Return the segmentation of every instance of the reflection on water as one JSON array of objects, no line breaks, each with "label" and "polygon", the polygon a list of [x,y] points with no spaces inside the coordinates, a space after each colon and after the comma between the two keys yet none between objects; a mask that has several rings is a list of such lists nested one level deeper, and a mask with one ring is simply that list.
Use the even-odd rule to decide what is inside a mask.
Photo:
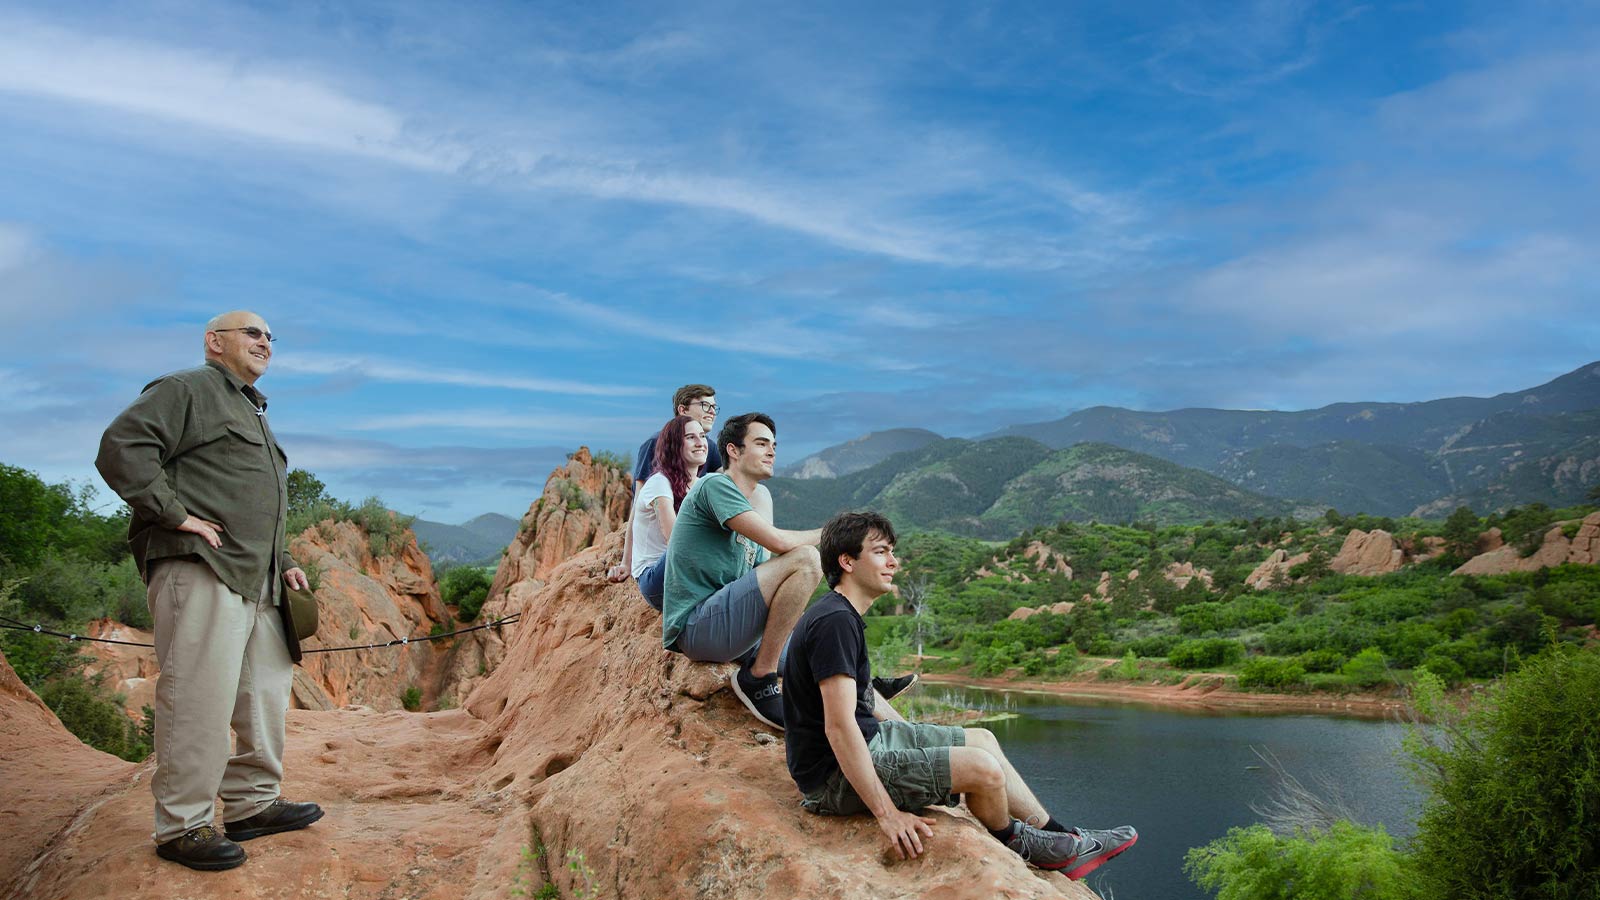
[{"label": "reflection on water", "polygon": [[1272,797],[1273,777],[1255,751],[1274,755],[1286,771],[1310,786],[1331,785],[1363,824],[1383,824],[1393,836],[1411,836],[1421,797],[1408,779],[1398,753],[1403,728],[1390,722],[1305,715],[1161,709],[1037,694],[927,685],[919,689],[944,702],[1017,716],[986,724],[999,738],[1009,757],[1049,810],[1062,822],[1097,828],[1130,823],[1140,829],[1140,844],[1090,877],[1090,886],[1119,900],[1206,898],[1181,872],[1184,853],[1223,835],[1229,828],[1261,821],[1250,807],[1262,805]]}]

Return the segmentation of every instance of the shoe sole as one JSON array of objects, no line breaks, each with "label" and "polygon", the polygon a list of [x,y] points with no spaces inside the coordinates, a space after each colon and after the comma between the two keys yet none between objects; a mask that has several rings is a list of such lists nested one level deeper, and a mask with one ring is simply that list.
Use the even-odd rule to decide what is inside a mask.
[{"label": "shoe sole", "polygon": [[272,834],[280,833],[304,828],[321,819],[326,811],[319,808],[315,813],[302,820],[292,822],[235,831],[225,829],[225,837],[237,843]]},{"label": "shoe sole", "polygon": [[881,694],[885,700],[891,700],[906,693],[916,686],[920,680],[920,676],[916,673],[910,673],[911,681],[906,684],[903,688],[891,694]]},{"label": "shoe sole", "polygon": [[762,714],[755,704],[741,689],[737,674],[730,678],[731,687],[735,695],[758,721],[780,731],[784,730],[782,725],[771,720]]},{"label": "shoe sole", "polygon": [[1135,837],[1111,851],[1079,867],[1066,870],[1064,873],[1069,880],[1080,880],[1099,867],[1132,847],[1139,840],[1136,834]]},{"label": "shoe sole", "polygon": [[165,854],[158,847],[157,856],[165,860],[171,861],[198,871],[220,871],[235,868],[244,864],[247,860],[248,856],[242,856],[236,860],[208,861],[192,861],[183,859],[174,855]]}]

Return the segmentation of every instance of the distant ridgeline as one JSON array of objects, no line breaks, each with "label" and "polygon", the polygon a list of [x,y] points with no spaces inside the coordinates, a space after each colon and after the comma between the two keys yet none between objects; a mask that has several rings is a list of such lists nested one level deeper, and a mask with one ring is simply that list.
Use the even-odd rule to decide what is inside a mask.
[{"label": "distant ridgeline", "polygon": [[1463,504],[1483,513],[1535,502],[1559,508],[1583,502],[1600,480],[1600,363],[1592,363],[1537,388],[1485,398],[1453,398],[1413,403],[1342,403],[1304,412],[1192,409],[1153,413],[1098,406],[1052,422],[1014,426],[984,440],[941,439],[930,432],[906,429],[875,433],[804,458],[771,482],[780,526],[813,527],[841,508],[870,506],[883,510],[909,529],[936,529],[1000,539],[1028,527],[1060,521],[1151,521],[1168,524],[1336,510],[1384,516],[1442,517]]}]

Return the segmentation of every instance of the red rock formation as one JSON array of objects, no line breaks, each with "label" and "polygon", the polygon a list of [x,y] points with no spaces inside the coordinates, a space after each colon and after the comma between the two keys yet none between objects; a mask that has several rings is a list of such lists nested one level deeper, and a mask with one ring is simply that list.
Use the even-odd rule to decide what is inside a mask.
[{"label": "red rock formation", "polygon": [[[1571,540],[1564,535],[1564,523],[1558,523],[1547,531],[1539,548],[1530,556],[1523,558],[1516,547],[1504,544],[1473,557],[1452,573],[1459,575],[1491,575],[1519,571],[1532,571],[1568,563],[1585,564],[1600,564],[1600,511],[1583,518]],[[1491,529],[1495,539],[1499,540],[1498,529]]]},{"label": "red rock formation", "polygon": [[1350,575],[1372,576],[1398,571],[1406,561],[1404,552],[1391,534],[1381,529],[1376,529],[1369,533],[1354,528],[1347,536],[1340,550],[1329,562],[1330,569],[1336,573]]},{"label": "red rock formation", "polygon": [[[318,634],[303,644],[304,649],[345,646],[427,636],[436,627],[450,630],[457,626],[440,598],[428,557],[418,547],[413,533],[407,531],[395,554],[373,553],[373,540],[355,523],[326,521],[305,531],[291,541],[291,553],[303,564],[320,569]],[[425,702],[430,704],[454,682],[444,671],[457,655],[471,656],[475,645],[423,642],[401,646],[306,655],[296,672],[294,703],[298,708],[321,709],[358,704],[381,710],[400,709],[402,692],[413,685],[422,690]]]},{"label": "red rock formation", "polygon": [[[579,877],[563,865],[576,850],[602,895],[629,898],[909,897],[982,898],[1094,897],[1086,887],[1028,868],[962,811],[938,811],[927,854],[915,861],[892,861],[871,817],[823,818],[804,813],[785,768],[782,742],[754,722],[725,686],[731,667],[696,664],[660,649],[659,619],[630,584],[606,584],[603,572],[620,552],[620,533],[548,573],[549,584],[525,596],[524,617],[507,635],[504,659],[458,710],[425,715],[365,710],[291,712],[286,794],[324,802],[329,816],[309,829],[250,843],[248,865],[226,873],[195,873],[158,860],[149,847],[148,761],[128,780],[126,763],[101,775],[122,776],[87,803],[80,794],[58,804],[77,810],[72,826],[16,852],[31,859],[25,895],[44,899],[112,896],[132,900],[180,896],[410,898],[503,898],[520,876],[532,891],[549,875],[568,897]],[[14,760],[30,752],[32,779],[54,791],[60,754],[21,750],[27,731],[0,729],[7,780]],[[542,842],[547,863],[521,863],[519,851]],[[0,830],[8,838],[28,823],[12,820]],[[22,886],[0,882],[0,894]]]},{"label": "red rock formation", "polygon": [[1302,553],[1291,556],[1282,548],[1273,551],[1271,555],[1253,570],[1246,580],[1246,584],[1255,590],[1265,590],[1270,588],[1276,581],[1289,579],[1288,573],[1291,568],[1309,559],[1309,553]]},{"label": "red rock formation", "polygon": [[1202,568],[1197,568],[1190,562],[1185,561],[1181,563],[1170,563],[1163,572],[1163,576],[1180,590],[1187,586],[1192,580],[1198,578],[1209,591],[1213,586],[1213,576],[1210,570]]},{"label": "red rock formation", "polygon": [[[320,570],[318,634],[302,644],[305,650],[428,636],[435,627],[457,628],[434,585],[431,563],[408,531],[397,553],[373,555],[370,537],[354,523],[326,521],[293,538],[290,551],[303,564]],[[355,704],[386,710],[401,708],[401,694],[414,684],[423,692],[424,704],[432,706],[442,698],[455,699],[454,687],[464,673],[477,674],[484,661],[483,641],[470,638],[449,642],[428,642],[326,654],[307,654],[296,669],[291,704],[297,708],[326,709]],[[152,703],[157,667],[153,649],[104,644],[84,644],[83,651],[94,660],[87,671],[105,673],[114,690],[125,695],[128,714],[137,719],[143,705]],[[153,635],[107,619],[91,624],[90,635],[152,644]]]},{"label": "red rock formation", "polygon": [[[143,721],[142,707],[154,704],[156,676],[159,672],[153,649],[119,644],[85,643],[79,649],[90,661],[83,670],[86,676],[102,676],[108,689],[124,697],[124,708],[131,719]],[[87,634],[92,638],[149,644],[153,643],[153,634],[110,619],[99,619],[88,623]]]},{"label": "red rock formation", "polygon": [[[0,797],[5,798],[0,820],[0,897],[49,897],[35,888],[41,875],[41,854],[54,842],[80,828],[79,814],[100,804],[107,793],[126,789],[135,765],[86,746],[65,729],[50,710],[20,679],[0,654],[0,762]],[[78,896],[120,896],[120,890],[100,894],[83,894]],[[150,831],[148,803],[145,830]]]},{"label": "red rock formation", "polygon": [[597,542],[602,536],[621,529],[627,519],[631,500],[631,473],[594,461],[587,447],[582,447],[548,477],[542,493],[525,514],[518,534],[503,557],[490,592],[491,598],[505,594],[513,585],[522,585],[524,598],[529,587],[546,579],[554,567]]}]

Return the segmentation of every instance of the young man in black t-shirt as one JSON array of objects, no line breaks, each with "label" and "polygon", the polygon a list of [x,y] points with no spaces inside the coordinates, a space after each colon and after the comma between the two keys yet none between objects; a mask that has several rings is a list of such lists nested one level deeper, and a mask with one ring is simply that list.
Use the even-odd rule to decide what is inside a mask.
[{"label": "young man in black t-shirt", "polygon": [[787,763],[808,811],[841,816],[869,811],[902,859],[921,854],[923,837],[932,835],[933,820],[914,814],[929,805],[957,803],[954,794],[966,794],[967,807],[994,836],[1038,868],[1064,871],[1070,879],[1078,879],[1133,845],[1138,837],[1132,826],[1097,832],[1060,825],[1040,804],[1010,764],[990,731],[892,720],[892,711],[874,699],[862,615],[878,597],[890,590],[897,566],[892,525],[881,514],[843,512],[824,525],[820,545],[824,575],[834,590],[811,605],[794,628],[782,677]]}]

